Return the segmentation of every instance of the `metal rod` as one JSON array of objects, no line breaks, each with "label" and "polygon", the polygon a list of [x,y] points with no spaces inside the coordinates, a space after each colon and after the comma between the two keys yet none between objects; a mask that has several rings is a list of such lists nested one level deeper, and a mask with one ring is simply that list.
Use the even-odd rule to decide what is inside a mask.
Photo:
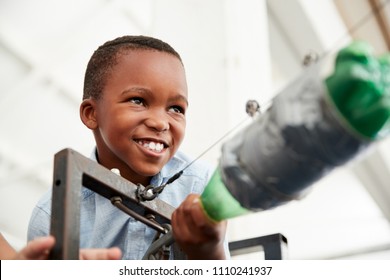
[{"label": "metal rod", "polygon": [[139,221],[160,232],[165,234],[167,231],[165,228],[156,222],[145,217],[141,215],[140,215],[126,206],[122,203],[122,199],[117,196],[110,199],[113,205],[130,216]]}]

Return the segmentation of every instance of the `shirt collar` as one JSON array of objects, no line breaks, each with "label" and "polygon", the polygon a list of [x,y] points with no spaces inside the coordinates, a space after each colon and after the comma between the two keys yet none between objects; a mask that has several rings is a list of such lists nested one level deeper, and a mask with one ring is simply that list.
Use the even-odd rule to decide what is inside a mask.
[{"label": "shirt collar", "polygon": [[179,157],[175,156],[162,168],[162,169],[159,173],[152,177],[151,184],[158,186],[163,184],[167,181],[174,175],[180,171],[185,167],[186,161],[185,161]]}]

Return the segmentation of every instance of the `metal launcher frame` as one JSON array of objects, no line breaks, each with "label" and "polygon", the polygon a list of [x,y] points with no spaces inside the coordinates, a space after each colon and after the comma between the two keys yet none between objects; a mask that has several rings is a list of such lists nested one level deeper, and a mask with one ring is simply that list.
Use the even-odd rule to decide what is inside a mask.
[{"label": "metal launcher frame", "polygon": [[[143,200],[138,197],[140,185],[136,185],[118,175],[94,161],[69,148],[55,154],[52,195],[52,210],[50,232],[56,239],[55,247],[50,252],[49,259],[79,259],[80,239],[80,212],[82,187],[87,188],[110,200],[113,205],[134,218],[155,229],[162,237],[153,242],[145,254],[144,259],[154,259],[160,247],[172,245],[176,259],[184,259],[185,255],[176,244],[173,239],[170,225],[172,213],[176,208],[157,198],[150,200]],[[229,247],[233,255],[250,252],[254,250],[264,250],[266,259],[282,259],[282,249],[287,243],[287,239],[279,234],[272,237],[266,237],[230,242]]]},{"label": "metal launcher frame", "polygon": [[80,221],[80,204],[81,188],[85,187],[112,201],[113,204],[128,214],[161,232],[166,233],[166,229],[161,225],[170,224],[172,214],[175,208],[157,198],[150,201],[140,201],[136,194],[139,187],[92,160],[85,157],[72,149],[64,149],[56,154],[54,158],[54,167],[52,197],[52,210],[50,234],[56,237],[56,243],[50,255],[49,259],[79,259]]}]

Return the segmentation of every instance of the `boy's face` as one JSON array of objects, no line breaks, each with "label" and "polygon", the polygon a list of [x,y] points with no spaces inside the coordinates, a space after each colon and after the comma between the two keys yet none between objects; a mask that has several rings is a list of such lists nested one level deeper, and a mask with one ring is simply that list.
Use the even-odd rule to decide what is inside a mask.
[{"label": "boy's face", "polygon": [[188,107],[187,86],[184,68],[179,59],[172,55],[163,52],[146,50],[133,50],[119,56],[118,63],[107,78],[102,98],[96,101],[95,110],[97,126],[94,131],[99,157],[99,162],[108,168],[118,168],[122,176],[135,183],[141,183],[145,185],[149,183],[150,177],[158,173],[177,151],[184,137],[186,122],[185,113]]}]

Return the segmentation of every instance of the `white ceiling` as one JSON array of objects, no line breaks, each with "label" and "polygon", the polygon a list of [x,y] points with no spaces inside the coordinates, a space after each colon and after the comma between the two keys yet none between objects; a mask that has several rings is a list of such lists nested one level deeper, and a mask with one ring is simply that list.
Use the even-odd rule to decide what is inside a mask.
[{"label": "white ceiling", "polygon": [[[149,0],[106,0],[67,1],[59,0],[1,0],[0,6],[0,86],[0,230],[16,248],[20,248],[25,242],[28,221],[31,210],[39,198],[51,185],[52,161],[54,153],[66,147],[70,147],[88,156],[93,146],[92,137],[79,121],[78,112],[85,66],[93,50],[105,41],[126,34],[139,34],[154,35],[170,42],[182,55],[186,65],[191,92],[196,93],[192,101],[193,110],[189,122],[188,140],[182,149],[197,156],[242,118],[243,105],[236,105],[252,96],[263,104],[283,86],[301,72],[303,56],[312,50],[321,53],[336,50],[352,38],[364,39],[371,43],[379,53],[386,51],[388,47],[375,18],[371,15],[358,28],[354,29],[370,12],[370,0],[346,1],[317,0],[269,1],[253,0],[244,1],[232,0],[220,1],[170,0],[163,1]],[[310,194],[304,199],[275,209],[230,220],[229,239],[236,240],[280,232],[288,238],[288,254],[291,259],[366,258],[390,259],[390,189],[387,185],[389,174],[389,141],[382,141],[371,149],[367,155],[334,172],[314,185]],[[233,83],[235,71],[249,59],[255,62],[245,76],[253,82],[242,85]],[[215,164],[220,151],[215,148],[203,158]],[[228,33],[240,29],[241,38],[252,39],[246,42],[237,42],[237,35]],[[205,136],[203,124],[206,120],[211,127]],[[230,111],[240,111],[241,115],[236,116]],[[386,14],[390,9],[388,4],[383,10]]]}]

